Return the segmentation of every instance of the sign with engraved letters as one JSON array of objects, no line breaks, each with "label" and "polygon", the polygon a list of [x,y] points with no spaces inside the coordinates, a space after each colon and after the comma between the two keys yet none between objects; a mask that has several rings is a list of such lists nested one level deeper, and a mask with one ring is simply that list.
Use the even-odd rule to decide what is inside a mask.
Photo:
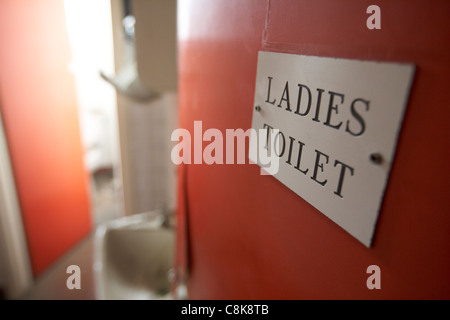
[{"label": "sign with engraved letters", "polygon": [[[396,147],[414,73],[414,66],[409,64],[377,62],[319,57],[260,51],[258,57],[252,128],[266,132],[263,147],[274,152],[279,161],[277,170],[271,174],[281,182],[365,245],[370,247]],[[256,152],[257,136],[253,135],[250,140],[250,160],[264,167]]]}]

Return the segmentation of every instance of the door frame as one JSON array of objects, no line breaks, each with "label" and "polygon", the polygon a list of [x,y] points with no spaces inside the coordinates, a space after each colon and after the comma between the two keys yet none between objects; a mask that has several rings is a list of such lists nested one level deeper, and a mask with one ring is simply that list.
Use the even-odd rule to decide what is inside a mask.
[{"label": "door frame", "polygon": [[5,270],[6,280],[5,294],[7,299],[14,299],[19,298],[30,288],[33,283],[33,278],[21,214],[8,148],[7,140],[4,129],[2,117],[0,111],[0,249],[2,269]]}]

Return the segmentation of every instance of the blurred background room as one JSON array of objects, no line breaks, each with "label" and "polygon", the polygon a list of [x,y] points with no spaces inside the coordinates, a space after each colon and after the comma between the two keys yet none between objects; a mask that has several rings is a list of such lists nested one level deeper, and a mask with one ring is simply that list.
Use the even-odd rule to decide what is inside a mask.
[{"label": "blurred background room", "polygon": [[[11,299],[24,298],[48,299],[69,298],[93,299],[97,297],[94,285],[94,234],[98,226],[112,220],[160,209],[173,212],[175,205],[176,169],[170,160],[170,134],[177,124],[176,29],[176,1],[86,0],[4,1],[0,2],[0,82],[1,138],[0,181],[0,289],[3,297]],[[67,290],[65,283],[68,276],[64,259],[74,259],[73,263],[81,267],[84,289],[80,292]]]}]

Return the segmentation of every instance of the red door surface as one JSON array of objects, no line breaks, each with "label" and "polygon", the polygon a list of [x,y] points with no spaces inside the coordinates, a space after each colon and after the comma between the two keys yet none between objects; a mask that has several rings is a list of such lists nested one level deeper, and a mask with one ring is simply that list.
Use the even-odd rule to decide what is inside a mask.
[{"label": "red door surface", "polygon": [[[372,246],[367,248],[273,177],[259,174],[259,167],[250,164],[218,165],[196,164],[182,165],[179,185],[180,207],[178,214],[182,226],[188,213],[190,270],[189,291],[191,299],[417,299],[450,298],[450,171],[448,167],[450,148],[448,91],[450,68],[450,1],[369,1],[207,0],[186,0],[179,3],[179,87],[180,127],[188,129],[194,137],[194,121],[202,121],[203,131],[216,127],[225,135],[225,129],[251,128],[258,50],[318,56],[381,61],[408,62],[416,65],[416,71],[391,173],[380,214]],[[381,8],[381,30],[370,30],[366,27],[367,7],[375,3]],[[380,266],[381,289],[369,290],[366,284],[370,264]],[[184,238],[179,238],[178,263],[183,264]]]},{"label": "red door surface", "polygon": [[1,0],[0,5],[0,110],[2,114],[28,246],[30,258],[34,275],[39,275],[53,262],[85,236],[91,229],[90,208],[87,187],[87,173],[84,168],[76,100],[74,81],[68,70],[70,55],[69,45],[64,18],[64,5],[62,1],[54,0],[37,1],[11,0]]}]

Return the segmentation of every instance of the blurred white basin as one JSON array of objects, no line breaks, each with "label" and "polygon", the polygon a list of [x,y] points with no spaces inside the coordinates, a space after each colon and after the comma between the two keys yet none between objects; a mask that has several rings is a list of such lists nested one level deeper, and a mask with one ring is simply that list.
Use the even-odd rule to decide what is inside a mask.
[{"label": "blurred white basin", "polygon": [[160,211],[154,211],[147,213],[139,214],[110,221],[99,227],[96,232],[96,246],[94,254],[94,266],[98,299],[130,300],[153,299],[171,299],[169,274],[173,266],[175,243],[175,233],[174,228],[167,228],[163,226],[163,216]]}]

